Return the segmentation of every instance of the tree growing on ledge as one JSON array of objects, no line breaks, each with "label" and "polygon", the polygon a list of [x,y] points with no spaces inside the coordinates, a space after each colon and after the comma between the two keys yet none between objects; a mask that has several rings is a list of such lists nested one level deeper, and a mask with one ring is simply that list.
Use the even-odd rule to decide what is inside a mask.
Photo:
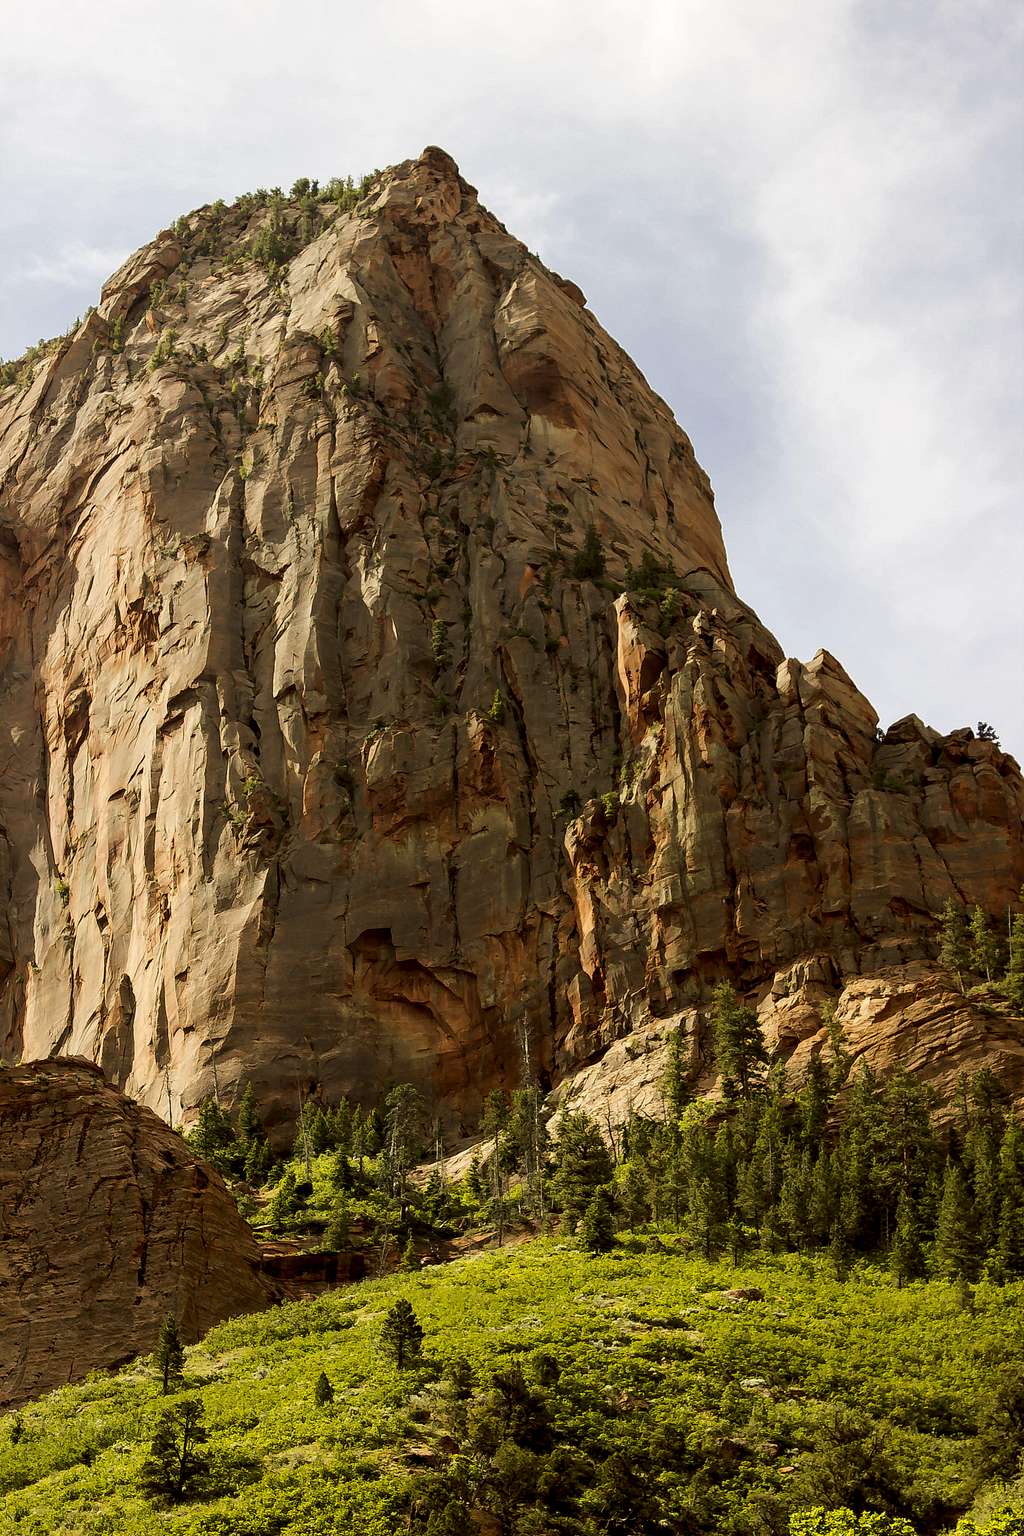
[{"label": "tree growing on ledge", "polygon": [[604,574],[605,566],[604,554],[599,537],[592,523],[587,528],[581,549],[572,561],[572,573],[576,578],[596,580]]},{"label": "tree growing on ledge", "polygon": [[990,929],[987,916],[979,904],[974,906],[970,922],[970,947],[971,967],[976,973],[985,975],[986,981],[991,982],[999,963],[999,942]]},{"label": "tree growing on ledge", "polygon": [[1013,1007],[1024,1013],[1024,913],[1017,913],[1013,920],[1010,938],[1010,948],[1008,968],[1000,985],[1002,991]]},{"label": "tree growing on ledge", "polygon": [[964,991],[963,974],[969,968],[971,958],[967,927],[963,911],[958,906],[950,896],[942,910],[939,951],[939,964],[955,974],[960,990]]}]

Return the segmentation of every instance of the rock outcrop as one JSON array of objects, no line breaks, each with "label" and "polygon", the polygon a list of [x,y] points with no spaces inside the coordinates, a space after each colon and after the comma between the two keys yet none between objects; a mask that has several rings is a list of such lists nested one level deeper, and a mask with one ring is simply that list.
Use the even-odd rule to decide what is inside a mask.
[{"label": "rock outcrop", "polygon": [[[800,1080],[813,1054],[831,1062],[833,1046],[822,1020],[825,1003],[830,1003],[849,1065],[848,1084],[863,1064],[881,1081],[897,1066],[905,1067],[933,1090],[936,1119],[948,1119],[958,1111],[959,1083],[984,1067],[994,1073],[1011,1100],[1024,1104],[1024,1027],[1002,998],[960,994],[946,977],[922,961],[887,967],[877,974],[851,977],[837,985],[831,965],[821,958],[799,962],[778,974],[757,1007],[765,1040],[774,1056],[782,1056],[793,1081]],[[584,1110],[610,1133],[636,1113],[660,1118],[665,1114],[664,1086],[672,1032],[681,1026],[690,1044],[689,1071],[695,1092],[715,1094],[717,1075],[707,1045],[706,1021],[696,1006],[666,1021],[654,1020],[612,1043],[597,1060],[562,1080],[550,1098],[552,1133],[562,1108]],[[467,1168],[475,1147],[450,1160],[456,1175]]]},{"label": "rock outcrop", "polygon": [[203,1094],[250,1076],[281,1122],[312,1083],[335,1095],[408,1078],[470,1123],[487,1088],[518,1077],[524,1042],[543,1081],[554,1082],[621,1037],[678,1021],[726,974],[759,998],[797,961],[813,962],[834,994],[851,978],[934,958],[935,915],[949,896],[1002,916],[1024,881],[1024,785],[1014,760],[967,730],[942,737],[911,716],[879,736],[876,713],[831,655],[792,661],[733,590],[710,485],[670,412],[590,313],[579,290],[547,269],[484,210],[448,155],[434,149],[376,177],[354,209],[338,213],[312,193],[205,209],[161,234],[107,283],[98,310],[38,364],[30,383],[0,391],[0,932],[0,1015],[10,1052],[84,1054],[135,1096],[186,1117]]},{"label": "rock outcrop", "polygon": [[257,1244],[217,1173],[194,1157],[184,1142],[153,1113],[109,1087],[94,1064],[75,1060],[50,1060],[0,1071],[0,1405],[11,1405],[153,1349],[161,1322],[172,1311],[187,1343],[230,1314],[260,1310],[276,1298],[276,1288],[260,1274]]}]

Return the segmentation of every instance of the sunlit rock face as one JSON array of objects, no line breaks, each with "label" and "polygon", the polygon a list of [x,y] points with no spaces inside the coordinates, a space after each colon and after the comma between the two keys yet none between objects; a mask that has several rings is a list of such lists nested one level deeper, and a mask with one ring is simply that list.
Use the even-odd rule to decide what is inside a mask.
[{"label": "sunlit rock face", "polygon": [[[8,1052],[87,1056],[130,1093],[179,1121],[216,1082],[223,1096],[249,1076],[282,1124],[311,1085],[368,1095],[392,1080],[414,1080],[456,1123],[473,1123],[483,1093],[518,1079],[524,1052],[551,1083],[626,1033],[681,1018],[723,974],[758,997],[794,962],[813,956],[828,984],[934,955],[934,917],[949,895],[1002,914],[1024,880],[1023,787],[1016,763],[967,731],[943,738],[910,716],[878,740],[876,714],[832,656],[790,661],[733,589],[709,483],[669,410],[587,309],[580,290],[548,270],[483,209],[447,154],[434,149],[379,176],[350,213],[315,202],[207,208],[160,235],[110,279],[98,310],[0,400],[0,1002]],[[302,249],[270,247],[273,224]]]}]

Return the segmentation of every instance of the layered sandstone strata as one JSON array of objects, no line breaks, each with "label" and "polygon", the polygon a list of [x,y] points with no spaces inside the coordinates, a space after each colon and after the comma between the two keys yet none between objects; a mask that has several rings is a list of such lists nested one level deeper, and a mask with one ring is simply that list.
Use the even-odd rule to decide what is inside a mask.
[{"label": "layered sandstone strata", "polygon": [[[832,656],[792,662],[733,590],[709,483],[669,410],[590,313],[579,290],[547,269],[484,210],[447,155],[431,150],[378,176],[358,207],[317,230],[329,207],[302,212],[304,246],[281,268],[246,255],[272,224],[298,232],[299,210],[251,204],[199,211],[138,253],[105,287],[99,309],[38,366],[29,388],[0,391],[0,979],[8,1051],[87,1055],[134,1095],[180,1119],[204,1093],[250,1076],[283,1120],[309,1085],[361,1093],[407,1078],[471,1123],[488,1087],[517,1079],[525,1038],[534,1068],[552,1082],[619,1037],[681,1019],[724,974],[758,997],[803,956],[826,967],[830,984],[933,956],[935,915],[949,896],[1003,915],[1024,880],[1024,786],[1015,762],[967,730],[943,738],[910,716],[879,738],[876,714]],[[588,529],[597,530],[605,565],[582,558]]]},{"label": "layered sandstone strata", "polygon": [[191,1342],[227,1315],[263,1309],[277,1296],[276,1288],[261,1275],[256,1242],[217,1173],[192,1155],[183,1140],[150,1111],[110,1088],[92,1063],[65,1060],[36,1062],[0,1073],[0,1406],[16,1403],[153,1349],[163,1317],[173,1312],[183,1339]]}]

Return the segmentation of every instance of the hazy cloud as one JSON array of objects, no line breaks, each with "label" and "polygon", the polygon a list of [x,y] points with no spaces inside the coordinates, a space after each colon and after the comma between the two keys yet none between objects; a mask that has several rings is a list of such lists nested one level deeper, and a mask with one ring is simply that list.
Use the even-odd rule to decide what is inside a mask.
[{"label": "hazy cloud", "polygon": [[0,104],[0,194],[7,215],[0,238],[0,354],[65,328],[121,258],[187,208],[252,187],[372,168],[443,143],[500,218],[555,268],[580,282],[596,312],[675,410],[713,479],[738,587],[794,654],[833,649],[887,721],[913,709],[943,728],[987,717],[1024,753],[1020,414],[1024,385],[1021,186],[1024,173],[1024,15],[1000,0],[766,0],[650,0],[642,9],[614,0],[522,0],[513,13],[456,0],[382,0],[372,11],[333,0],[230,0],[157,9],[117,0],[90,6],[47,0],[5,18],[5,85]]},{"label": "hazy cloud", "polygon": [[48,255],[33,254],[29,256],[21,272],[14,272],[8,275],[7,281],[13,284],[19,280],[32,283],[41,282],[56,286],[71,287],[78,292],[91,291],[100,286],[123,262],[130,253],[127,249],[88,246],[74,240]]}]

